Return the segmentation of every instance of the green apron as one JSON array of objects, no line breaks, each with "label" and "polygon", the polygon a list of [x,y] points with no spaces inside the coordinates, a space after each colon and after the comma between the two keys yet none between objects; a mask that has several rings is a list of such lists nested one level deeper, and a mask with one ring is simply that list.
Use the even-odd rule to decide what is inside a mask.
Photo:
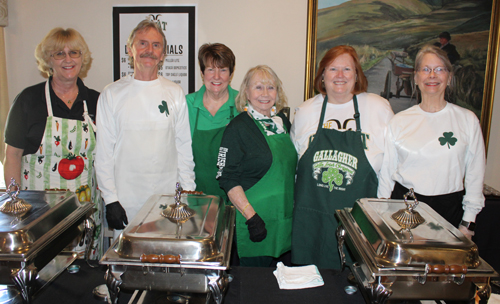
[{"label": "green apron", "polygon": [[317,131],[308,148],[299,161],[297,172],[292,238],[292,263],[297,264],[314,264],[320,268],[339,269],[341,265],[337,246],[336,231],[338,224],[335,214],[335,210],[353,206],[354,202],[359,198],[376,197],[377,193],[378,179],[364,152],[357,100],[356,96],[352,97],[355,111],[356,131],[347,131],[343,132],[333,129],[323,129],[323,123],[328,99],[326,95],[322,108]]},{"label": "green apron", "polygon": [[[217,165],[218,153],[225,127],[208,130],[198,130],[198,123],[199,109],[198,107],[196,117],[196,122],[192,138],[192,143],[193,157],[195,165],[194,171],[195,175],[196,191],[201,191],[206,194],[219,196],[227,201],[227,196],[223,189],[220,188],[219,183],[216,179],[218,169]],[[234,119],[234,107],[230,105],[230,120]]]},{"label": "green apron", "polygon": [[295,170],[297,162],[297,153],[288,133],[276,134],[268,137],[258,122],[255,122],[265,137],[272,154],[272,163],[270,168],[264,176],[253,186],[245,192],[246,197],[254,209],[264,221],[268,232],[266,238],[261,242],[251,242],[245,218],[238,211],[236,217],[236,237],[238,253],[239,257],[246,257],[267,256],[278,257],[291,249],[291,234],[293,210],[293,194],[295,174]]}]

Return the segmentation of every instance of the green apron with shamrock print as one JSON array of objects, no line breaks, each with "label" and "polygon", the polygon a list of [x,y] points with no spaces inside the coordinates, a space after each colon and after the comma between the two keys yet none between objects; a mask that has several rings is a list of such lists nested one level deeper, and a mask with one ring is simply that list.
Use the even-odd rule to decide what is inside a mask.
[{"label": "green apron with shamrock print", "polygon": [[245,191],[245,195],[257,214],[262,218],[266,225],[267,233],[267,237],[261,242],[251,242],[245,218],[238,211],[236,217],[236,237],[238,253],[239,257],[246,257],[267,256],[278,257],[291,249],[291,231],[293,208],[293,194],[295,174],[295,170],[297,162],[297,153],[288,133],[284,133],[267,136],[263,128],[260,123],[254,120],[265,137],[272,154],[272,162],[271,166],[265,175],[253,186],[249,189]]},{"label": "green apron with shamrock print", "polygon": [[353,206],[354,202],[359,198],[376,197],[377,193],[378,179],[365,154],[363,146],[357,99],[353,96],[353,102],[355,111],[356,131],[340,131],[333,129],[323,129],[323,123],[328,99],[326,95],[323,105],[316,134],[298,163],[295,191],[295,202],[292,237],[292,263],[301,265],[314,264],[320,268],[340,269],[340,258],[337,246],[336,231],[338,224],[335,214],[335,210]]},{"label": "green apron with shamrock print", "polygon": [[[48,79],[45,88],[45,93],[48,116],[44,133],[40,146],[36,153],[24,156],[22,160],[22,174],[21,189],[27,190],[66,189],[75,192],[80,201],[89,201],[94,203],[94,213],[92,217],[95,223],[95,230],[93,243],[89,259],[99,259],[102,255],[102,240],[101,225],[103,216],[100,192],[97,188],[95,176],[94,162],[96,142],[95,135],[95,126],[88,114],[87,103],[83,101],[84,108],[83,121],[63,118],[53,116]],[[74,249],[81,257],[85,253],[86,246],[82,241]]]},{"label": "green apron with shamrock print", "polygon": [[[198,107],[196,117],[196,122],[193,133],[192,140],[193,157],[195,165],[194,171],[195,175],[196,191],[201,191],[206,194],[219,196],[227,201],[227,196],[224,190],[220,188],[219,183],[216,177],[218,169],[217,165],[218,153],[225,127],[208,130],[198,130],[198,123],[199,109]],[[234,107],[231,105],[229,121],[234,118]]]}]

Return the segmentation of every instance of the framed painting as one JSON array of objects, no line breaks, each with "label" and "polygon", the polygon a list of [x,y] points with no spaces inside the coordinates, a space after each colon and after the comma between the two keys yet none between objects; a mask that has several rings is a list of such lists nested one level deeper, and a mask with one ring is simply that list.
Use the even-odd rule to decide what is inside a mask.
[{"label": "framed painting", "polygon": [[448,100],[473,111],[480,119],[485,143],[487,149],[489,137],[499,49],[499,36],[500,0],[318,0],[308,0],[308,25],[305,91],[305,100],[315,95],[313,83],[318,63],[327,51],[334,46],[347,44],[355,48],[369,83],[368,92],[378,94],[388,99],[395,113],[418,103],[412,77],[415,54],[424,44],[434,44],[440,46],[440,36],[449,33],[449,43],[455,46],[460,58],[454,64],[454,84]]},{"label": "framed painting", "polygon": [[190,93],[195,91],[195,30],[195,6],[163,6],[159,7],[113,7],[113,25],[114,79],[115,81],[122,77],[134,73],[129,64],[127,50],[126,46],[128,37],[139,22],[145,19],[150,19],[158,23],[164,32],[167,41],[166,52],[167,55],[163,64],[159,69],[158,74],[180,85],[186,94]]}]

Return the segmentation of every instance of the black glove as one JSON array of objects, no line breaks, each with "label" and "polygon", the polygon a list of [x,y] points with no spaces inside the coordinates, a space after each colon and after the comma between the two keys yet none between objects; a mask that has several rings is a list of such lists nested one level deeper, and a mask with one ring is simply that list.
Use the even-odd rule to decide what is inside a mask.
[{"label": "black glove", "polygon": [[265,223],[260,216],[256,213],[253,217],[246,221],[250,235],[250,238],[252,242],[259,242],[263,241],[266,237],[267,235],[267,231],[265,227]]},{"label": "black glove", "polygon": [[128,223],[126,212],[119,202],[117,201],[106,205],[106,219],[108,223],[108,227],[112,229],[124,229],[125,227]]}]

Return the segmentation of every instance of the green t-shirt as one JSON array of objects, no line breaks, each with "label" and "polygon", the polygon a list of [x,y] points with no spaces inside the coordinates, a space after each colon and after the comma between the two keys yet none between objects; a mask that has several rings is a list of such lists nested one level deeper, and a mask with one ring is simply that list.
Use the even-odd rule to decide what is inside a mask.
[{"label": "green t-shirt", "polygon": [[188,107],[191,135],[193,135],[195,129],[197,113],[198,111],[198,119],[197,128],[200,130],[210,130],[225,127],[230,122],[231,110],[234,117],[238,115],[235,105],[235,99],[239,91],[237,91],[228,86],[229,97],[227,102],[223,105],[221,107],[213,117],[203,104],[203,96],[206,90],[205,84],[199,89],[199,91],[186,95],[186,99]]}]

